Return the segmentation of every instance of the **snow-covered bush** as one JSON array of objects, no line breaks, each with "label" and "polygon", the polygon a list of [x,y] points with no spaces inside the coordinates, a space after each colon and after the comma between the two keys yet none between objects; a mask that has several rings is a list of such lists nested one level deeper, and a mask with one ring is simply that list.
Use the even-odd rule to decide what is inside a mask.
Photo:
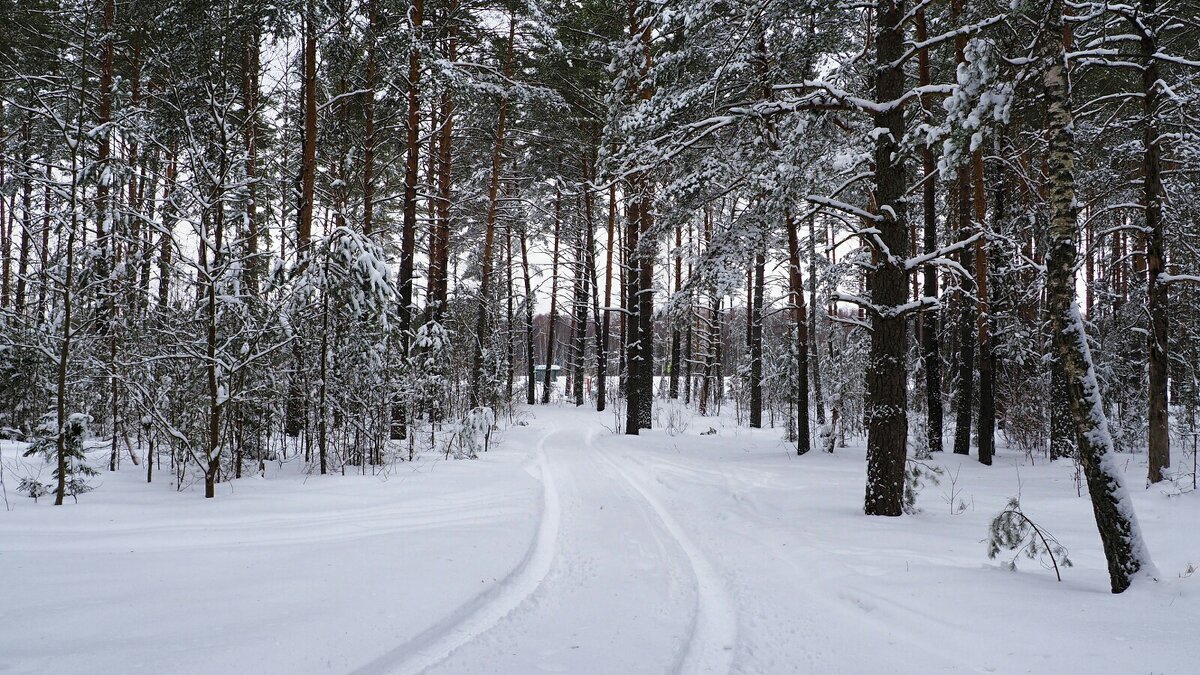
[{"label": "snow-covered bush", "polygon": [[461,433],[462,442],[465,451],[463,455],[468,458],[476,458],[479,451],[487,452],[491,434],[496,421],[494,412],[491,407],[482,406],[471,409],[467,414],[464,420]]}]

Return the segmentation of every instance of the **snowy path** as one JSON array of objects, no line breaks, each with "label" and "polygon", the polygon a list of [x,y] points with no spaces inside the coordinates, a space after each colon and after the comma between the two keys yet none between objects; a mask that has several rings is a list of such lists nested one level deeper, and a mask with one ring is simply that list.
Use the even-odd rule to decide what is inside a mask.
[{"label": "snowy path", "polygon": [[538,442],[535,456],[538,476],[542,482],[542,500],[539,526],[526,555],[504,579],[486,590],[425,631],[354,672],[358,675],[395,672],[412,673],[421,672],[442,661],[455,650],[490,629],[533,594],[546,576],[556,553],[561,517],[561,505],[553,474],[549,468],[544,445],[553,432],[544,434]]},{"label": "snowy path", "polygon": [[[671,516],[645,488],[594,442],[602,428],[581,424],[571,413],[554,411],[541,415],[550,431],[541,441],[547,492],[556,495],[546,503],[558,503],[558,491],[563,492],[560,532],[549,535],[543,527],[533,549],[542,552],[548,539],[554,547],[547,574],[531,575],[541,581],[534,589],[522,583],[523,600],[515,607],[507,600],[488,605],[454,631],[460,644],[428,672],[565,672],[728,673],[736,638],[736,615],[720,577]],[[399,663],[394,672],[418,672],[427,659]],[[501,610],[506,614],[488,630],[478,630]]]}]

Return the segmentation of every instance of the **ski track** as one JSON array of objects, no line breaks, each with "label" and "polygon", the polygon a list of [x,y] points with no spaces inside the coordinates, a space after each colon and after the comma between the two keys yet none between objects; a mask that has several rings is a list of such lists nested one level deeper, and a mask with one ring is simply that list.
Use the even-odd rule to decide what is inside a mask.
[{"label": "ski track", "polygon": [[525,556],[517,566],[499,582],[458,608],[426,630],[354,671],[354,675],[369,675],[389,673],[420,673],[445,660],[456,650],[492,628],[529,598],[543,582],[557,553],[562,513],[561,503],[545,451],[545,441],[559,429],[553,426],[539,438],[536,451],[542,482],[542,506],[538,530]]},{"label": "ski track", "polygon": [[[906,644],[923,653],[930,664],[937,663],[947,671],[962,673],[981,673],[990,671],[976,662],[947,653],[942,644],[928,641],[918,632],[907,629],[914,619],[935,623],[941,622],[943,617],[919,610],[881,594],[846,584],[844,579],[814,566],[807,566],[788,556],[771,556],[784,564],[800,578],[816,582],[803,585],[797,590],[806,597],[808,606],[822,608],[821,613],[830,618],[836,617],[848,625],[867,629],[875,633],[881,643],[902,636]],[[652,458],[641,455],[629,458],[654,480],[656,472],[663,472],[698,485],[717,487],[709,478],[718,478],[724,491],[733,502],[727,506],[745,525],[744,530],[771,534],[794,544],[794,533],[776,526],[763,516],[764,508],[753,499],[747,500],[739,495],[738,485],[743,491],[746,487],[780,489],[769,482],[732,475],[731,470],[739,472],[745,467],[723,468],[705,468],[692,466],[658,456]],[[943,564],[947,559],[933,556],[915,556],[906,551],[904,555],[910,559]],[[879,549],[863,547],[851,549],[831,549],[843,554],[877,553]],[[755,469],[751,471],[758,479],[770,473]],[[955,626],[948,626],[950,633],[960,632]],[[805,543],[801,550],[812,547],[812,543]],[[753,546],[762,542],[748,542]]]},{"label": "ski track", "polygon": [[697,607],[686,646],[677,661],[675,672],[690,675],[697,673],[727,673],[732,670],[738,631],[738,614],[723,580],[712,563],[693,542],[667,508],[641,481],[630,474],[595,443],[598,433],[593,431],[588,434],[586,444],[590,451],[611,467],[619,478],[624,482],[649,505],[665,529],[687,556],[696,584]]}]

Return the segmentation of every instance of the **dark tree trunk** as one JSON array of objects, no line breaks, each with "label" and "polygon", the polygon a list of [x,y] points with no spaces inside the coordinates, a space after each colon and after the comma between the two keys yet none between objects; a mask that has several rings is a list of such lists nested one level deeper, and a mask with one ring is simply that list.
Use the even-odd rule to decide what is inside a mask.
[{"label": "dark tree trunk", "polygon": [[973,167],[975,190],[975,219],[983,235],[975,243],[975,275],[978,307],[977,326],[978,337],[979,411],[977,422],[978,458],[982,464],[991,465],[994,452],[995,404],[993,378],[994,359],[991,344],[989,290],[988,280],[989,262],[988,234],[986,230],[986,210],[983,155],[981,149],[976,149],[973,158]]},{"label": "dark tree trunk", "polygon": [[610,311],[612,295],[612,265],[613,251],[616,245],[614,237],[616,216],[616,196],[615,185],[609,187],[606,248],[605,255],[605,277],[604,306],[597,329],[599,334],[597,357],[596,410],[605,411],[607,391],[607,372],[610,338]]},{"label": "dark tree trunk", "polygon": [[803,282],[800,264],[799,235],[795,221],[789,214],[786,225],[788,232],[789,262],[789,288],[796,333],[797,382],[796,391],[797,455],[803,455],[811,449],[811,436],[809,428],[809,404],[808,385],[809,355],[808,351],[810,342],[808,332],[809,325],[805,303]]},{"label": "dark tree trunk", "polygon": [[636,264],[638,257],[638,237],[641,230],[639,208],[639,202],[635,199],[631,199],[628,208],[629,215],[626,221],[624,255],[625,311],[624,334],[626,414],[625,434],[637,435],[640,429],[637,413],[641,404],[640,369],[642,365],[640,354],[641,322],[639,318],[640,309],[639,296],[639,276]]},{"label": "dark tree trunk", "polygon": [[303,138],[300,206],[298,214],[297,247],[302,260],[307,253],[311,242],[315,189],[317,132],[317,109],[316,98],[317,76],[316,55],[317,47],[314,0],[307,0],[304,35],[303,78],[304,131]]},{"label": "dark tree trunk", "polygon": [[[868,432],[867,484],[864,511],[869,515],[897,516],[902,514],[907,443],[906,361],[908,333],[904,316],[873,314],[869,364],[867,368],[867,397],[865,415]],[[892,251],[903,251],[907,244],[903,199],[907,189],[903,153],[898,143],[904,136],[903,111],[900,106],[887,106],[873,113],[874,128],[889,130],[878,136],[875,143],[875,201],[881,242]],[[877,4],[875,37],[876,100],[882,103],[898,100],[905,90],[905,75],[900,59],[904,50],[904,37],[901,22],[905,13],[903,0],[882,0]],[[877,307],[888,309],[905,304],[907,292],[906,273],[898,263],[882,259],[868,279],[870,298]]]},{"label": "dark tree trunk", "polygon": [[762,383],[763,371],[762,366],[763,344],[763,298],[765,282],[765,256],[761,251],[755,254],[753,269],[754,278],[752,300],[750,311],[750,396],[749,427],[754,428],[761,428],[763,399]]},{"label": "dark tree trunk", "polygon": [[561,230],[561,194],[556,188],[556,193],[554,205],[554,223],[551,266],[551,283],[550,304],[545,353],[545,366],[542,399],[542,404],[548,404],[550,400],[550,392],[555,379],[553,371],[556,326],[557,319],[558,269],[560,234]]},{"label": "dark tree trunk", "polygon": [[[413,318],[413,280],[417,203],[417,186],[419,175],[420,129],[420,49],[415,43],[409,50],[406,130],[404,185],[402,208],[402,224],[398,280],[399,294],[397,311],[399,327],[399,343],[400,358],[405,362],[409,357],[410,332]],[[407,438],[407,412],[401,399],[393,400],[392,421],[392,439]],[[412,24],[414,42],[421,40],[424,6],[424,0],[413,0],[408,16]]]},{"label": "dark tree trunk", "polygon": [[[485,237],[481,263],[479,298],[475,326],[476,332],[473,349],[471,404],[475,406],[482,404],[482,386],[484,345],[489,339],[490,330],[491,282],[494,241],[499,201],[500,176],[503,159],[508,100],[505,94],[498,104],[496,137],[492,153],[491,172],[488,188],[488,204],[485,222]],[[504,72],[506,80],[510,78],[516,17],[510,16],[508,43],[506,49]],[[445,278],[439,281],[443,287],[439,289],[439,304],[446,301]],[[448,246],[449,226],[447,222],[444,234],[446,241],[438,242],[444,246]],[[446,257],[440,264],[444,266],[449,253],[446,248]],[[445,198],[449,199],[448,184]],[[448,157],[445,167],[449,167]]]},{"label": "dark tree trunk", "polygon": [[520,241],[521,259],[524,287],[525,322],[526,378],[526,403],[533,406],[536,402],[535,389],[536,385],[535,374],[534,328],[533,324],[535,299],[533,295],[530,268],[528,257],[528,233],[523,227],[520,232]]},{"label": "dark tree trunk", "polygon": [[[927,448],[932,452],[942,452],[943,418],[938,314],[932,310],[920,314],[920,329],[923,366],[925,382]],[[933,149],[925,145],[922,149],[923,207],[923,247],[926,255],[937,250],[936,199],[936,169]],[[927,264],[923,270],[923,295],[927,297],[938,297],[938,284],[936,267]],[[919,50],[919,85],[928,85],[930,81],[928,48]],[[916,35],[918,42],[928,38],[924,10],[918,12]],[[927,123],[931,123],[931,116],[927,116]]]},{"label": "dark tree trunk", "polygon": [[[673,322],[671,336],[670,354],[671,353],[669,384],[669,398],[678,400],[679,396],[682,333],[677,322]],[[682,227],[677,225],[675,231],[674,291],[677,296],[682,288]]]},{"label": "dark tree trunk", "polygon": [[[1169,316],[1168,286],[1163,279],[1165,250],[1162,212],[1164,197],[1162,178],[1161,145],[1157,113],[1159,97],[1159,64],[1154,55],[1159,51],[1155,31],[1139,21],[1134,23],[1141,34],[1141,44],[1144,61],[1142,72],[1144,128],[1143,136],[1144,208],[1144,229],[1147,240],[1147,312],[1149,316],[1148,350],[1149,418],[1148,456],[1149,462],[1148,483],[1156,483],[1165,479],[1164,470],[1170,467],[1170,447],[1168,413],[1169,341]],[[1156,0],[1142,0],[1140,16],[1153,16],[1156,11]]]},{"label": "dark tree trunk", "polygon": [[[970,450],[972,420],[974,416],[975,372],[976,303],[969,295],[973,285],[966,277],[960,280],[962,287],[959,293],[958,344],[958,384],[955,406],[956,420],[953,452],[957,454],[968,455]],[[970,236],[972,215],[971,186],[967,165],[959,166],[957,193],[958,197],[958,236],[960,240]],[[973,250],[969,246],[960,252],[959,262],[964,269],[970,270],[975,266]]]}]

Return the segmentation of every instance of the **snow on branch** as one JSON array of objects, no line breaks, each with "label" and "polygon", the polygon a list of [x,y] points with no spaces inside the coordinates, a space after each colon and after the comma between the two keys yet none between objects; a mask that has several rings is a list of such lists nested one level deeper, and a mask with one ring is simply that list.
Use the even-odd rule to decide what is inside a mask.
[{"label": "snow on branch", "polygon": [[810,202],[857,216],[869,222],[882,222],[886,219],[881,215],[877,214],[873,214],[863,209],[839,200],[816,195],[809,195],[804,198]]},{"label": "snow on branch", "polygon": [[964,239],[931,252],[913,257],[904,261],[903,268],[907,271],[923,266],[933,261],[943,258],[952,253],[962,250],[978,241],[983,235],[982,231],[976,233]]}]

